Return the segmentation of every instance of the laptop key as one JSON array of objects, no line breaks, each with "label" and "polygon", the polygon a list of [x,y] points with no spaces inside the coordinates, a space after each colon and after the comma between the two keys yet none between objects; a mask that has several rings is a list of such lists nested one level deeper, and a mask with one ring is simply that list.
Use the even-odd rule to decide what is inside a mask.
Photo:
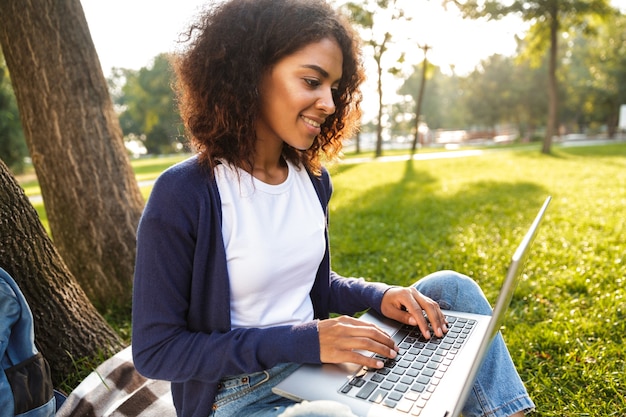
[{"label": "laptop key", "polygon": [[401,383],[396,385],[394,390],[397,392],[401,393],[405,393],[409,388],[409,385],[403,384]]},{"label": "laptop key", "polygon": [[394,383],[398,382],[400,378],[400,376],[393,374],[389,374],[391,375],[387,376],[386,380]]},{"label": "laptop key", "polygon": [[402,395],[399,393],[394,391],[389,394],[387,398],[393,401],[397,401],[396,402],[402,399]]},{"label": "laptop key", "polygon": [[402,378],[400,382],[404,384],[410,385],[413,381],[413,378],[407,377],[406,376]]},{"label": "laptop key", "polygon": [[418,382],[422,384],[426,385],[430,382],[430,378],[422,374],[417,379],[416,377],[416,382]]},{"label": "laptop key", "polygon": [[376,373],[372,375],[370,379],[374,382],[382,382],[384,379],[385,378],[381,375],[377,373]]},{"label": "laptop key", "polygon": [[406,399],[401,399],[398,403],[395,409],[401,412],[408,413],[411,409],[413,406],[413,401],[410,401]]},{"label": "laptop key", "polygon": [[407,392],[404,397],[405,398],[411,401],[415,402],[420,396],[420,394],[411,390]]},{"label": "laptop key", "polygon": [[381,375],[385,375],[389,374],[390,370],[389,368],[383,368],[376,370],[376,373]]},{"label": "laptop key", "polygon": [[384,391],[379,389],[369,398],[369,401],[380,404],[386,396],[387,394],[388,393]]},{"label": "laptop key", "polygon": [[365,384],[365,380],[359,377],[355,378],[353,378],[349,383],[349,384],[354,386],[359,387],[363,386]]},{"label": "laptop key", "polygon": [[367,382],[363,387],[357,394],[356,396],[359,398],[363,399],[367,399],[377,387],[376,383],[371,382]]},{"label": "laptop key", "polygon": [[[416,370],[420,370],[423,369],[424,365],[424,363],[415,361],[416,362],[411,365],[411,369],[412,368]],[[427,357],[426,359],[428,359]]]},{"label": "laptop key", "polygon": [[390,408],[395,408],[396,404],[397,406],[397,401],[394,401],[388,398],[383,401],[383,405],[384,405]]},{"label": "laptop key", "polygon": [[425,390],[426,386],[425,384],[419,382],[415,382],[411,387],[411,390],[417,392],[422,392]]},{"label": "laptop key", "polygon": [[388,381],[386,381],[381,384],[380,383],[380,388],[384,390],[389,391],[394,387],[394,384]]},{"label": "laptop key", "polygon": [[392,340],[393,339],[395,343],[399,345],[402,342],[405,337],[409,335],[409,331],[404,327],[402,327],[397,333],[392,336]]}]

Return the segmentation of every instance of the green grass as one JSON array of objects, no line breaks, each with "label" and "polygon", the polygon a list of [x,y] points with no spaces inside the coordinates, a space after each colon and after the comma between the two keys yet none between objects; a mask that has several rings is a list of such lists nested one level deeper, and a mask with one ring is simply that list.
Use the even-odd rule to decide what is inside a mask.
[{"label": "green grass", "polygon": [[623,336],[625,332],[626,230],[626,143],[607,146],[584,148],[556,148],[553,156],[541,155],[537,149],[485,153],[479,157],[422,161],[336,166],[333,177],[335,191],[331,205],[331,232],[334,270],[345,275],[362,276],[394,284],[409,285],[422,276],[439,269],[454,269],[470,275],[482,286],[488,298],[494,301],[510,256],[547,195],[553,195],[553,200],[536,241],[521,284],[518,288],[503,333],[519,371],[542,416],[626,416]]},{"label": "green grass", "polygon": [[[346,276],[361,276],[394,284],[409,285],[426,274],[442,269],[454,269],[474,277],[493,303],[512,252],[548,194],[553,198],[502,331],[514,361],[538,409],[537,416],[626,416],[626,384],[623,341],[626,330],[626,143],[612,145],[578,148],[555,147],[553,156],[541,155],[539,145],[517,149],[485,152],[482,156],[453,159],[336,165],[332,167],[334,194],[330,204],[333,269]],[[145,160],[134,168],[151,179],[173,161]],[[129,329],[123,324],[116,323],[116,328]],[[147,195],[150,187],[141,190]]]}]

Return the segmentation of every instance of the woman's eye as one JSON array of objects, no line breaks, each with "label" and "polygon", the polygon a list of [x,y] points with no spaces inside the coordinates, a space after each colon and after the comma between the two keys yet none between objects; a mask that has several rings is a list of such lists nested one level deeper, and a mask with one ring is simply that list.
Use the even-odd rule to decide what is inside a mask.
[{"label": "woman's eye", "polygon": [[311,87],[317,87],[322,84],[320,82],[320,81],[315,79],[311,79],[305,78],[304,80],[307,85]]}]

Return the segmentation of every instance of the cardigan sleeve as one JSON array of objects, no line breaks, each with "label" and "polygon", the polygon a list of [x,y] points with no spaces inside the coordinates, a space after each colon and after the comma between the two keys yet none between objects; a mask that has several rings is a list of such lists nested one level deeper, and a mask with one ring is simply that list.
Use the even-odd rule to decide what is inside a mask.
[{"label": "cardigan sleeve", "polygon": [[209,176],[198,171],[197,164],[187,162],[164,173],[155,184],[139,225],[137,236],[137,251],[133,299],[133,358],[138,371],[147,377],[175,382],[198,381],[216,384],[224,376],[264,370],[282,362],[320,363],[319,342],[316,321],[290,326],[280,326],[264,329],[230,329],[230,312],[228,278],[220,224],[219,195],[213,181],[208,180]]}]

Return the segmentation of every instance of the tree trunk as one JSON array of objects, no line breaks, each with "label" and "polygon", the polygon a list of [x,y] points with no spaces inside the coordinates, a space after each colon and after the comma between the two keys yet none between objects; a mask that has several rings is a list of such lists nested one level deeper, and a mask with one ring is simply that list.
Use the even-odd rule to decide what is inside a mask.
[{"label": "tree trunk", "polygon": [[113,304],[126,306],[130,304],[134,263],[136,227],[143,207],[143,199],[133,174],[123,142],[122,134],[79,0],[0,0],[0,40],[11,76],[26,139],[40,185],[55,245],[74,276],[95,305],[102,309]]},{"label": "tree trunk", "polygon": [[[551,12],[550,31],[550,42],[548,80],[548,94],[549,98],[548,111],[548,116],[546,132],[542,148],[542,153],[547,154],[551,154],[552,137],[557,134],[558,124],[557,116],[558,106],[558,97],[556,73],[557,69],[558,43],[558,33],[559,23],[558,10],[556,9]],[[556,4],[554,7],[559,8]]]},{"label": "tree trunk", "polygon": [[95,309],[60,257],[40,221],[36,212],[4,163],[0,160],[0,266],[8,272],[17,282],[25,296],[33,314],[37,346],[51,366],[53,382],[56,387],[70,374],[76,371],[74,362],[87,360],[97,365],[103,357],[107,357],[121,349],[123,344],[117,335]]},{"label": "tree trunk", "polygon": [[420,132],[419,131],[420,117],[423,98],[425,87],[426,78],[427,62],[427,54],[429,47],[427,44],[420,48],[422,48],[424,52],[422,75],[421,82],[416,105],[415,116],[415,132],[411,148],[411,154],[415,154],[419,137]]},{"label": "tree trunk", "polygon": [[375,157],[379,157],[382,156],[382,145],[383,141],[382,134],[382,127],[383,105],[382,73],[382,67],[381,58],[380,54],[377,58],[377,66],[378,76],[377,81],[378,103],[377,125],[376,128],[376,138]]}]

